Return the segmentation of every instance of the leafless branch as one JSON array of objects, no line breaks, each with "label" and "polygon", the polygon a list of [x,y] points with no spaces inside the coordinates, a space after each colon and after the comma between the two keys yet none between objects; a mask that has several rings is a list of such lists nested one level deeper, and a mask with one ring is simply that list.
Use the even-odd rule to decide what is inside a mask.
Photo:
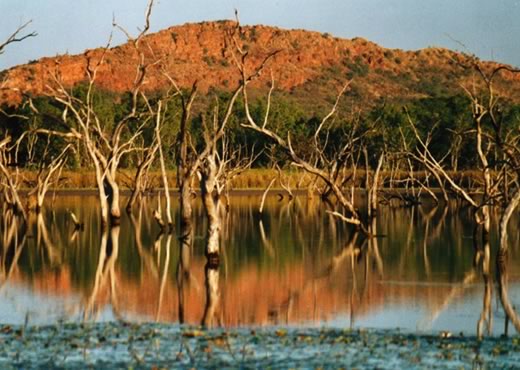
[{"label": "leafless branch", "polygon": [[10,44],[23,41],[24,40],[28,38],[35,37],[37,36],[37,33],[33,31],[29,33],[23,34],[25,35],[20,35],[32,22],[32,20],[29,20],[29,21],[23,24],[16,29],[4,42],[0,44],[0,56],[4,51],[5,47],[6,47]]}]

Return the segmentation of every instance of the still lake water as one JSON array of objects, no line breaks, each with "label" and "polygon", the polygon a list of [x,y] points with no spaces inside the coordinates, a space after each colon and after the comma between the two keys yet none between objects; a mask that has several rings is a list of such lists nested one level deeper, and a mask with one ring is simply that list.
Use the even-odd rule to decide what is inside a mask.
[{"label": "still lake water", "polygon": [[[221,241],[221,263],[218,272],[218,297],[213,324],[226,327],[274,325],[312,327],[402,329],[406,331],[425,333],[447,330],[456,333],[474,334],[483,308],[484,284],[481,269],[474,267],[473,226],[471,209],[436,207],[429,203],[413,208],[380,207],[377,223],[379,237],[370,247],[348,227],[330,217],[321,201],[300,196],[291,202],[268,196],[263,213],[259,214],[260,196],[232,196],[229,211],[222,220]],[[48,206],[39,219],[33,215],[28,232],[23,236],[21,232],[6,246],[11,226],[5,219],[1,223],[0,324],[50,324],[58,322],[101,321],[163,322],[199,324],[204,316],[207,295],[205,245],[205,218],[198,198],[195,202],[195,235],[188,265],[179,274],[180,254],[178,235],[158,237],[159,230],[149,211],[157,206],[157,198],[149,198],[141,215],[136,209],[132,220],[125,213],[120,226],[111,236],[119,242],[109,242],[103,247],[95,196],[59,196],[52,207]],[[519,217],[511,219],[509,278],[510,300],[520,308],[520,262]],[[492,289],[492,334],[503,334],[505,318],[493,282]],[[75,232],[68,212],[72,210],[85,225],[83,230]],[[491,270],[494,278],[496,235],[491,235]],[[174,202],[174,213],[178,214],[178,205]]]}]

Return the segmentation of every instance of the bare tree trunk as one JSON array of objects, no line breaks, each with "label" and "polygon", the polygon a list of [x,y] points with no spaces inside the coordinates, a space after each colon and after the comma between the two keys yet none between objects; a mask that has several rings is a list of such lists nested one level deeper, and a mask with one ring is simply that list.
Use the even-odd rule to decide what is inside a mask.
[{"label": "bare tree trunk", "polygon": [[155,130],[155,134],[157,142],[158,147],[161,170],[162,179],[164,191],[166,202],[166,219],[168,224],[169,232],[173,231],[173,222],[171,214],[171,203],[168,183],[165,162],[162,149],[161,137],[160,130],[160,125],[162,120],[161,115],[162,102],[159,101],[157,112],[157,118]]},{"label": "bare tree trunk", "polygon": [[7,147],[11,140],[12,139],[8,136],[1,141],[0,142],[0,171],[2,176],[3,174],[4,179],[0,185],[1,186],[5,187],[4,196],[9,198],[8,201],[14,208],[16,214],[21,214],[24,220],[27,221],[27,214],[24,206],[21,200],[18,190],[18,186],[15,180],[16,178],[9,170],[7,165],[8,161],[7,152],[9,150]]},{"label": "bare tree trunk", "polygon": [[201,193],[204,209],[206,213],[208,221],[206,251],[206,255],[209,261],[214,259],[215,260],[210,262],[218,265],[219,251],[219,240],[220,220],[218,212],[218,208],[213,193],[216,186],[216,174],[217,168],[214,154],[210,154],[206,159],[202,172],[201,181]]},{"label": "bare tree trunk", "polygon": [[191,227],[193,211],[192,200],[192,193],[191,188],[190,181],[184,181],[179,189],[180,193],[180,211],[181,225],[187,226],[188,224]]},{"label": "bare tree trunk", "polygon": [[191,107],[195,98],[198,84],[194,83],[187,101],[181,94],[182,106],[182,116],[179,131],[177,138],[177,146],[178,150],[177,155],[177,185],[179,189],[180,219],[181,228],[183,228],[191,230],[192,217],[193,209],[192,211],[191,186],[192,178],[196,170],[197,164],[191,162],[188,155],[189,147],[189,127],[191,112]]},{"label": "bare tree trunk", "polygon": [[131,195],[128,201],[126,208],[127,213],[131,213],[132,209],[135,204],[142,196],[145,189],[144,186],[144,179],[147,175],[149,169],[155,158],[155,154],[158,148],[157,144],[154,143],[152,147],[147,149],[144,157],[137,167],[136,172],[133,183],[134,184]]},{"label": "bare tree trunk", "polygon": [[477,139],[477,151],[482,167],[483,174],[484,178],[484,191],[482,203],[482,212],[483,220],[482,218],[483,230],[483,242],[486,243],[490,229],[490,217],[489,202],[491,187],[491,175],[488,161],[482,147],[482,133],[481,120],[482,116],[475,116],[474,119],[475,119]]},{"label": "bare tree trunk", "polygon": [[133,188],[130,196],[126,206],[126,211],[129,215],[132,211],[133,206],[137,203],[138,200],[142,195],[143,190],[142,185],[141,176],[142,178],[142,171],[139,166],[136,171],[136,175],[134,179],[134,188]]},{"label": "bare tree trunk", "polygon": [[382,153],[379,158],[377,167],[374,176],[372,184],[368,190],[368,212],[369,220],[374,217],[376,217],[378,204],[378,189],[380,180],[379,180],[381,168],[384,160],[384,153]]},{"label": "bare tree trunk", "polygon": [[272,179],[264,191],[261,199],[261,203],[259,209],[259,213],[262,214],[263,210],[263,209],[267,195],[270,189],[275,182],[276,181],[276,177]]},{"label": "bare tree trunk", "polygon": [[112,168],[110,172],[106,174],[106,180],[110,188],[110,191],[108,199],[109,204],[110,208],[110,218],[112,225],[116,226],[120,224],[121,213],[120,206],[120,191],[119,186],[116,180],[116,168]]},{"label": "bare tree trunk", "polygon": [[61,171],[67,160],[67,155],[69,154],[69,150],[72,146],[72,144],[69,144],[62,150],[58,157],[52,160],[50,164],[47,165],[41,164],[42,168],[39,172],[37,178],[37,185],[35,191],[37,194],[37,202],[35,211],[38,213],[41,211],[45,197],[52,183],[53,177],[57,172],[58,178],[55,180],[59,181],[59,178]]},{"label": "bare tree trunk", "polygon": [[105,183],[104,178],[101,172],[102,172],[98,165],[96,167],[96,180],[98,191],[98,195],[100,207],[101,219],[101,223],[102,229],[108,229],[109,225],[109,206],[107,196],[105,189]]}]

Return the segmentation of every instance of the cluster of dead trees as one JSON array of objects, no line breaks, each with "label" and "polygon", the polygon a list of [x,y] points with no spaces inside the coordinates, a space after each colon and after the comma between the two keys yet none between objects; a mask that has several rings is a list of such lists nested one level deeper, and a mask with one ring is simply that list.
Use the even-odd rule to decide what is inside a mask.
[{"label": "cluster of dead trees", "polygon": [[[161,171],[163,207],[159,205],[154,214],[163,233],[172,233],[174,224],[166,162],[172,157],[175,163],[180,207],[180,238],[183,260],[186,264],[192,242],[193,195],[198,184],[207,220],[206,252],[209,270],[218,268],[220,223],[228,205],[224,203],[231,179],[253,163],[254,154],[245,157],[240,154],[253,151],[229,147],[226,133],[238,101],[242,101],[245,117],[240,126],[265,138],[279,150],[283,151],[291,163],[309,177],[309,194],[317,195],[330,204],[330,215],[352,225],[371,243],[377,242],[376,218],[378,206],[383,202],[411,206],[419,204],[425,195],[445,204],[456,199],[474,210],[475,240],[480,255],[489,255],[489,236],[491,225],[491,207],[500,207],[498,271],[503,272],[508,249],[507,232],[509,220],[520,202],[520,156],[519,135],[515,128],[504,127],[501,112],[502,101],[496,94],[493,83],[498,74],[519,72],[503,66],[488,71],[477,62],[460,67],[473,69],[476,81],[470,86],[462,86],[471,103],[472,122],[470,130],[460,133],[459,138],[472,137],[476,142],[474,155],[479,159],[480,182],[470,188],[462,186],[448,169],[451,156],[457,149],[457,141],[441,158],[433,154],[430,145],[436,125],[426,134],[417,129],[417,124],[407,112],[408,128],[399,130],[400,138],[391,137],[378,153],[369,152],[371,133],[385,132],[385,121],[377,119],[367,125],[353,123],[345,129],[343,138],[330,138],[331,128],[336,124],[340,103],[349,87],[349,80],[343,84],[330,108],[301,152],[292,142],[290,133],[283,137],[271,124],[270,107],[276,80],[272,77],[265,112],[260,117],[251,112],[249,85],[268,71],[269,62],[280,52],[275,50],[253,60],[244,44],[240,22],[226,32],[224,52],[236,66],[239,81],[225,101],[217,99],[202,109],[194,110],[198,94],[197,82],[188,90],[179,88],[173,75],[163,67],[161,59],[156,57],[146,40],[154,0],[147,5],[144,28],[134,37],[114,21],[114,28],[125,33],[133,47],[137,62],[133,85],[129,92],[130,108],[110,121],[97,110],[95,95],[97,77],[110,45],[110,40],[103,52],[88,58],[85,72],[87,79],[84,94],[77,94],[63,82],[59,73],[55,72],[46,92],[61,109],[60,130],[33,126],[15,141],[6,133],[0,140],[0,183],[3,202],[18,216],[27,221],[27,212],[41,210],[47,192],[59,180],[61,171],[72,154],[87,156],[95,172],[101,223],[105,229],[119,225],[121,217],[120,181],[117,175],[122,162],[129,156],[135,159],[136,169],[126,209],[130,215],[144,197],[149,170],[156,162]],[[38,172],[37,180],[28,194],[33,203],[29,208],[22,199],[18,155],[21,145]],[[169,89],[152,98],[145,88],[151,68],[159,72]],[[499,277],[501,297],[505,309],[519,330],[520,324],[506,298],[507,281]],[[169,120],[175,120],[178,126],[172,147],[164,147],[164,137],[173,133],[162,130]],[[25,25],[17,30],[0,48],[36,34],[22,35]],[[360,198],[356,194],[360,171],[364,172],[366,197]],[[26,102],[30,113],[22,118],[31,121],[40,114],[29,97]],[[35,146],[42,147],[44,155],[30,157]],[[490,164],[489,154],[501,158],[499,163]],[[280,170],[280,182],[292,198],[292,190],[283,182]],[[59,151],[52,145],[59,139],[62,144]],[[427,174],[418,178],[418,171]]]}]

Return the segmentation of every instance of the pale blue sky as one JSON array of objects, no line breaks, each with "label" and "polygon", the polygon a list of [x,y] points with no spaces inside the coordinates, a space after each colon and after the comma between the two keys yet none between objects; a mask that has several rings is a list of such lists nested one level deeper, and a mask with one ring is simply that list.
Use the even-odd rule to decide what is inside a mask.
[{"label": "pale blue sky", "polygon": [[[484,59],[492,59],[520,66],[520,0],[260,0],[157,0],[152,19],[152,31],[188,22],[234,18],[234,7],[239,9],[243,24],[262,24],[278,26],[284,28],[300,28],[330,33],[336,36],[348,38],[360,36],[386,47],[406,49],[416,49],[431,46],[441,46],[473,53]],[[10,47],[0,57],[0,69],[42,57],[65,53],[76,54],[86,49],[104,45],[111,30],[112,14],[116,16],[117,21],[133,32],[142,24],[147,0],[0,0],[0,12],[2,19],[0,30],[0,40],[4,40],[10,32],[27,20],[34,20],[31,29],[38,32],[38,37]],[[119,32],[113,40],[117,43],[123,42],[124,38]],[[466,49],[459,45],[456,40],[464,44]]]}]

